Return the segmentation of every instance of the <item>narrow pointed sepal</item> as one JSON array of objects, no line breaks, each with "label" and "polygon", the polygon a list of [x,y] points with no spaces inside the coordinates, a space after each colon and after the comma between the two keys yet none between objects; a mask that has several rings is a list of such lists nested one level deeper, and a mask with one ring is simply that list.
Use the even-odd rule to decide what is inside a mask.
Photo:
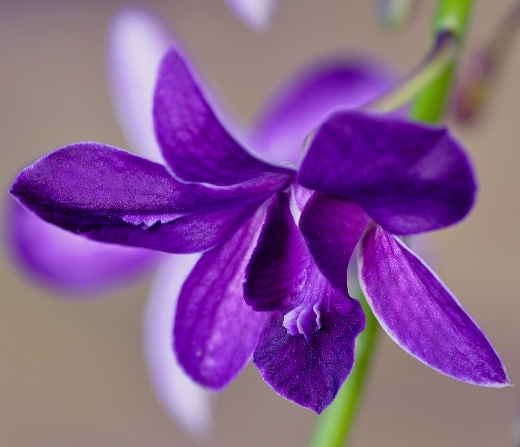
[{"label": "narrow pointed sepal", "polygon": [[164,159],[176,177],[187,182],[203,182],[221,186],[234,184],[253,179],[267,172],[291,174],[291,170],[280,166],[276,166],[261,160],[245,149],[223,125],[224,119],[215,111],[212,102],[203,91],[202,85],[187,60],[178,48],[172,48],[166,55],[161,64],[155,91],[153,112],[156,133]]},{"label": "narrow pointed sepal", "polygon": [[243,297],[242,286],[246,266],[257,239],[265,210],[261,208],[250,219],[223,244],[203,254],[184,283],[179,298],[176,314],[174,334],[175,351],[179,362],[190,377],[202,386],[215,390],[221,390],[231,382],[242,370],[250,360],[258,340],[260,330],[266,318],[265,313],[258,313],[246,304]]},{"label": "narrow pointed sepal", "polygon": [[483,332],[462,307],[456,298],[432,271],[398,238],[390,234],[378,226],[373,226],[367,231],[362,239],[359,263],[359,274],[360,284],[369,305],[382,327],[394,341],[406,351],[428,366],[448,376],[466,383],[491,387],[502,387],[510,384],[504,367],[495,350]]},{"label": "narrow pointed sepal", "polygon": [[233,186],[218,188],[195,184],[185,184],[174,179],[161,165],[119,149],[97,143],[77,143],[47,155],[20,173],[11,188],[11,193],[26,207],[45,220],[65,229],[99,241],[146,248],[175,253],[190,253],[208,250],[224,242],[274,192],[287,184],[288,177],[270,174]]}]

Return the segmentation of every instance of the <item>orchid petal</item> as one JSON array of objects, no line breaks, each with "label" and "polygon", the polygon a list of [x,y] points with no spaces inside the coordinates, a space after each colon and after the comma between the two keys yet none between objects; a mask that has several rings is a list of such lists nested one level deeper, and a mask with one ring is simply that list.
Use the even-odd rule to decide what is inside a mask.
[{"label": "orchid petal", "polygon": [[283,84],[264,111],[257,126],[259,139],[257,146],[263,155],[271,160],[299,162],[302,144],[308,134],[334,111],[356,108],[380,95],[391,86],[393,77],[385,67],[370,61],[359,59],[343,60],[335,59],[312,64],[306,67]]},{"label": "orchid petal", "polygon": [[464,382],[483,386],[500,387],[508,385],[509,381],[505,369],[496,352],[482,331],[466,312],[454,296],[431,270],[400,240],[377,226],[373,226],[363,237],[359,265],[359,273],[360,285],[373,312],[383,328],[396,343],[413,356],[430,367],[448,376]]},{"label": "orchid petal", "polygon": [[374,115],[356,111],[348,111],[335,114],[320,127],[310,143],[299,173],[299,180],[304,186],[353,201],[359,205],[370,217],[388,231],[395,234],[413,234],[445,227],[455,223],[464,217],[473,205],[476,187],[470,163],[460,144],[443,128],[405,121],[392,115]]},{"label": "orchid petal", "polygon": [[307,271],[312,261],[304,240],[294,221],[289,206],[289,198],[287,193],[278,192],[271,200],[268,206],[265,220],[256,246],[246,270],[244,285],[244,296],[247,304],[257,311],[270,311],[289,307],[298,298],[307,277]]},{"label": "orchid petal", "polygon": [[328,196],[316,191],[308,201],[302,213],[299,224],[313,258],[320,270],[336,290],[348,296],[347,281],[347,272],[350,258],[370,219],[355,203],[349,202],[333,196]]},{"label": "orchid petal", "polygon": [[233,232],[275,191],[286,183],[287,178],[272,174],[232,187],[220,188],[186,184],[175,181],[163,166],[115,148],[95,143],[79,143],[51,153],[23,171],[16,180],[11,191],[25,205],[44,219],[61,227],[96,240],[155,249],[161,251],[182,253],[203,251],[214,247],[222,242]]},{"label": "orchid petal", "polygon": [[114,108],[120,127],[134,151],[155,161],[162,162],[162,158],[155,136],[152,113],[154,89],[160,62],[162,58],[172,44],[173,38],[172,34],[162,20],[150,11],[142,7],[128,6],[120,10],[116,15],[109,28],[107,60],[110,91]]},{"label": "orchid petal", "polygon": [[200,437],[212,427],[212,419],[211,396],[206,390],[193,382],[184,372],[177,362],[173,349],[173,325],[177,301],[183,282],[199,258],[199,255],[164,255],[155,279],[155,283],[147,303],[144,322],[144,343],[148,372],[157,397],[169,414],[187,430],[193,437]]},{"label": "orchid petal", "polygon": [[176,315],[174,336],[176,353],[179,361],[189,376],[202,385],[211,389],[220,390],[229,384],[247,364],[257,343],[261,327],[266,318],[265,314],[255,312],[244,302],[242,288],[245,269],[256,242],[265,211],[262,207],[252,217],[222,245],[202,255],[199,261],[185,282],[180,295]]},{"label": "orchid petal", "polygon": [[[273,312],[262,329],[257,347],[254,354],[254,361],[262,377],[279,395],[300,405],[321,413],[333,400],[352,368],[354,360],[354,346],[357,335],[363,330],[365,321],[363,312],[359,302],[349,297],[344,297],[333,289],[315,266],[311,270],[302,294],[312,294],[312,298],[320,300],[306,316],[304,334],[290,334],[282,312]],[[309,313],[315,320],[308,318]]]},{"label": "orchid petal", "polygon": [[277,0],[225,0],[229,8],[249,26],[257,31],[261,31],[266,29],[270,23],[274,14],[277,4]]},{"label": "orchid petal", "polygon": [[277,173],[292,173],[289,169],[264,162],[249,153],[229,135],[201,90],[201,83],[197,81],[184,56],[176,49],[171,49],[161,64],[154,102],[154,116],[156,133],[165,159],[175,176],[184,181],[191,182],[204,182],[220,186],[229,185],[246,181],[268,172]]},{"label": "orchid petal", "polygon": [[98,293],[104,293],[113,288],[137,280],[156,263],[158,255],[152,251],[111,245],[92,241],[72,234],[46,222],[26,210],[14,201],[10,201],[7,218],[7,242],[15,259],[26,272],[39,282],[61,293],[75,297],[90,297]]},{"label": "orchid petal", "polygon": [[354,359],[354,340],[364,326],[364,315],[359,302],[344,296],[332,288],[312,260],[304,240],[292,217],[287,194],[279,192],[271,199],[259,240],[246,270],[244,293],[247,302],[256,310],[272,311],[262,330],[254,356],[255,362],[264,380],[278,393],[286,398],[320,413],[333,399],[352,367]]}]

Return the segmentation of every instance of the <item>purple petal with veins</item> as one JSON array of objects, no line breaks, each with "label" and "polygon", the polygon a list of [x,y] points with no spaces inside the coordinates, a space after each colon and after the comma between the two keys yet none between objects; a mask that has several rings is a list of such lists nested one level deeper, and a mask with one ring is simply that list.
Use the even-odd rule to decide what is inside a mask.
[{"label": "purple petal with veins", "polygon": [[391,115],[376,115],[355,111],[335,113],[319,128],[309,145],[299,173],[298,179],[304,186],[353,201],[357,204],[373,219],[384,228],[394,234],[413,234],[445,227],[455,223],[464,217],[473,205],[476,187],[470,163],[460,144],[443,128],[406,121]]},{"label": "purple petal with veins", "polygon": [[246,271],[244,294],[246,301],[256,310],[272,311],[262,331],[254,356],[254,360],[264,380],[278,393],[284,397],[319,413],[330,404],[352,367],[354,359],[354,341],[364,326],[364,315],[359,302],[334,290],[313,262],[304,240],[289,209],[289,199],[285,193],[277,193],[271,200],[258,242]]},{"label": "purple petal with veins", "polygon": [[244,302],[242,284],[247,263],[256,243],[265,212],[263,206],[238,230],[223,245],[203,254],[185,282],[181,291],[176,315],[174,336],[176,353],[179,361],[189,376],[202,385],[215,390],[220,390],[229,384],[247,364],[257,343],[260,330],[266,316],[253,310]]},{"label": "purple petal with veins", "polygon": [[171,252],[184,253],[208,250],[223,242],[231,234],[275,191],[287,183],[287,176],[268,174],[245,183],[223,188],[181,183],[175,180],[163,166],[115,148],[94,143],[80,143],[57,151],[43,158],[20,173],[12,188],[12,192],[26,206],[46,220],[71,231],[81,233],[92,239]]},{"label": "purple petal with veins", "polygon": [[254,361],[263,379],[281,396],[305,407],[320,413],[331,403],[351,370],[354,362],[354,346],[357,335],[363,330],[365,321],[362,309],[358,301],[343,296],[333,289],[314,264],[308,271],[307,281],[300,295],[301,305],[292,309],[286,314],[280,311],[272,313],[262,329],[259,341],[254,354]]},{"label": "purple petal with veins", "polygon": [[201,90],[200,83],[196,79],[186,60],[179,50],[175,48],[169,51],[161,64],[154,102],[154,114],[155,128],[164,158],[175,176],[184,181],[191,182],[203,182],[221,186],[230,185],[246,181],[267,173],[291,174],[293,170],[264,162],[247,151],[232,137],[224,127]]},{"label": "purple petal with veins", "polygon": [[367,232],[362,239],[359,263],[359,273],[360,285],[373,312],[383,328],[396,343],[413,356],[430,367],[448,376],[464,382],[483,386],[500,387],[510,384],[504,367],[497,354],[482,331],[461,306],[455,297],[432,271],[418,258],[409,249],[402,241],[374,224]]}]

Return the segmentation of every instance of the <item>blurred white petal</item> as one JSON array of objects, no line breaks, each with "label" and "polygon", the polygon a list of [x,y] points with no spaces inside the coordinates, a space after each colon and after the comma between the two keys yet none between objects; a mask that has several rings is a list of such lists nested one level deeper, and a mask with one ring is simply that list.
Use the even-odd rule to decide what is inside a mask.
[{"label": "blurred white petal", "polygon": [[110,90],[115,113],[121,128],[127,140],[134,151],[155,161],[162,162],[154,130],[152,109],[154,88],[160,61],[165,53],[173,43],[173,35],[167,26],[155,14],[143,8],[134,6],[124,8],[116,14],[109,29],[108,42],[108,58],[107,62]]},{"label": "blurred white petal", "polygon": [[200,255],[165,255],[158,270],[154,285],[147,304],[144,323],[144,339],[146,360],[150,378],[158,399],[171,416],[195,437],[203,437],[212,427],[211,394],[191,380],[183,371],[177,362],[173,349],[173,327],[176,304],[183,283]]}]

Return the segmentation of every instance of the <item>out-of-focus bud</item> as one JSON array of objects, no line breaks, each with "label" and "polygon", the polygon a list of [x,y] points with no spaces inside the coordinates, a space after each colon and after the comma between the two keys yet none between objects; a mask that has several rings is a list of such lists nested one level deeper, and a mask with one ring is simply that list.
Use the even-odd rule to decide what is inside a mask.
[{"label": "out-of-focus bud", "polygon": [[389,31],[395,31],[402,28],[404,26],[409,22],[415,11],[417,2],[416,0],[377,0],[377,15],[382,26]]},{"label": "out-of-focus bud", "polygon": [[457,85],[452,106],[452,113],[455,119],[463,123],[472,123],[478,118],[489,101],[490,94],[496,82],[497,76],[504,65],[510,52],[520,26],[520,1],[516,1],[499,24],[486,47],[478,51],[472,56]]}]

